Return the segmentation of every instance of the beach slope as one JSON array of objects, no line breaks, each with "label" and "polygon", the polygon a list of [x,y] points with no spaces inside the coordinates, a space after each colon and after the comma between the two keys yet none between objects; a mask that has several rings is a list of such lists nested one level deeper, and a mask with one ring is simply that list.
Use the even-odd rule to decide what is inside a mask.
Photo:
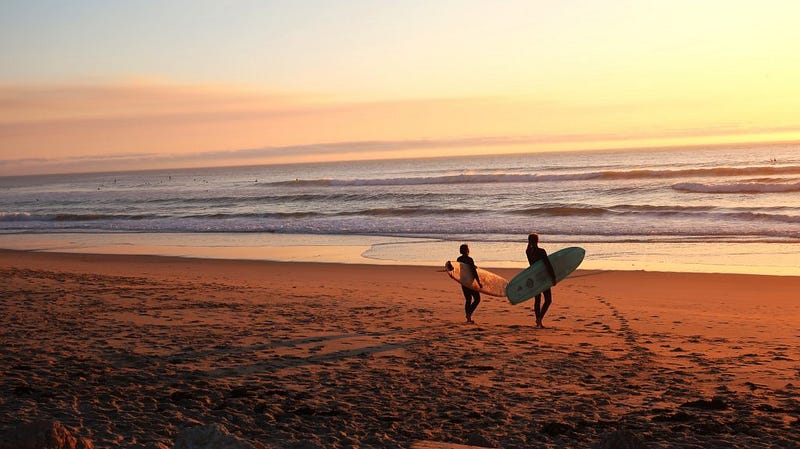
[{"label": "beach slope", "polygon": [[[52,254],[0,250],[0,435],[14,432],[22,423],[56,421],[97,447],[170,448],[185,430],[214,424],[256,447],[293,448],[395,447],[430,446],[434,442],[485,447],[602,447],[612,441],[645,447],[800,447],[800,300],[800,277],[634,272],[579,271],[554,288],[554,302],[542,329],[535,329],[531,301],[515,306],[500,298],[484,297],[475,314],[476,325],[464,324],[462,291],[439,267],[420,267],[206,260],[157,257]],[[496,272],[510,279],[519,270],[503,269]]]}]

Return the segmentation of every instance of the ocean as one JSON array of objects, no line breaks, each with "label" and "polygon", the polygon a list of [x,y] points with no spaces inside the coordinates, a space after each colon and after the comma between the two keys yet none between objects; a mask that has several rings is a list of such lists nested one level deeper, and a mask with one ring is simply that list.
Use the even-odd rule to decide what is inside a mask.
[{"label": "ocean", "polygon": [[587,248],[586,268],[800,275],[800,144],[773,144],[639,150],[545,153],[394,160],[10,177],[0,178],[0,248],[110,252],[229,257],[367,263],[436,264],[457,257],[459,243],[469,243],[480,266],[523,267],[526,234],[538,231],[544,248],[551,252],[568,245]]}]

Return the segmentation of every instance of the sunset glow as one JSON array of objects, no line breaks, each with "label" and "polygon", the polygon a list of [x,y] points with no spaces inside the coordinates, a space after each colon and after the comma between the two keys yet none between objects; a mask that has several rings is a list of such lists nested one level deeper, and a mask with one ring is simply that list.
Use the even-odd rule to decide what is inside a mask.
[{"label": "sunset glow", "polygon": [[800,140],[800,56],[800,29],[796,25],[800,4],[789,1],[747,2],[708,1],[596,2],[505,2],[499,5],[476,1],[428,2],[185,2],[120,4],[90,1],[69,5],[11,1],[0,5],[0,175],[55,172],[431,156],[453,151],[468,154]]}]

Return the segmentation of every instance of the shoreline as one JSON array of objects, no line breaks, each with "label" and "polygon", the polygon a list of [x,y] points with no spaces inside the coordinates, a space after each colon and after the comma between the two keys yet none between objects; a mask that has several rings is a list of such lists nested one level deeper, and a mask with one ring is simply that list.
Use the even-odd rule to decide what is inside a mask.
[{"label": "shoreline", "polygon": [[[614,437],[631,447],[792,447],[800,445],[800,391],[798,335],[800,277],[747,275],[580,270],[554,287],[554,302],[545,320],[546,329],[535,329],[531,301],[512,307],[505,299],[485,296],[474,315],[477,325],[465,324],[461,288],[436,267],[199,259],[151,256],[71,254],[0,250],[0,307],[0,435],[14,435],[21,423],[56,420],[75,436],[91,440],[98,447],[165,449],[195,435],[241,440],[242,446],[277,449],[371,447],[408,448],[425,441],[486,447],[559,446],[591,449]],[[503,267],[495,272],[508,277],[517,270]]]},{"label": "shoreline", "polygon": [[[0,233],[0,249],[63,253],[171,256],[206,259],[261,260],[284,262],[315,262],[380,265],[438,266],[456,257],[458,245],[462,240],[442,240],[437,238],[345,235],[253,233],[94,233],[74,232],[70,233]],[[792,242],[593,242],[571,241],[560,236],[553,242],[544,241],[542,245],[550,253],[567,246],[581,246],[587,250],[587,256],[580,268],[589,270],[751,274],[787,276],[800,276],[800,267],[797,263],[800,244]],[[491,269],[513,268],[519,271],[527,267],[523,251],[526,242],[490,241],[474,241],[464,238],[470,244],[479,266]]]},{"label": "shoreline", "polygon": [[[71,264],[85,262],[87,266],[95,266],[98,260],[127,266],[132,263],[136,266],[151,264],[156,265],[165,264],[169,266],[182,263],[210,265],[223,264],[238,265],[252,268],[260,264],[268,267],[272,265],[281,266],[286,268],[311,266],[320,267],[362,268],[368,271],[373,268],[381,269],[414,270],[428,270],[438,273],[444,273],[443,266],[428,264],[409,264],[385,262],[355,262],[263,259],[259,258],[216,257],[202,257],[187,255],[170,255],[143,253],[119,253],[37,250],[0,248],[0,259],[33,257],[25,259],[27,263],[37,260],[37,256],[42,256],[41,262],[34,262],[38,267],[66,260]],[[701,277],[705,276],[753,279],[800,279],[800,275],[789,275],[750,273],[675,271],[667,271],[636,269],[585,269],[582,265],[567,278],[603,274],[634,275],[679,276],[685,275]],[[481,267],[509,280],[526,267],[516,267],[481,265]],[[124,274],[128,268],[117,271]],[[106,273],[105,269],[100,267],[101,272]]]}]

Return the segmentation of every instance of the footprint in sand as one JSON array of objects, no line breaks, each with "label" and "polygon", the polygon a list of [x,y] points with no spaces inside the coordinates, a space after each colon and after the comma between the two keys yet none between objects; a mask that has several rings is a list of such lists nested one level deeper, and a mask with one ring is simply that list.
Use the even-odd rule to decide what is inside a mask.
[{"label": "footprint in sand", "polygon": [[[601,296],[596,296],[595,299],[609,310],[612,317],[616,319],[619,324],[619,335],[626,343],[633,360],[639,365],[645,365],[650,363],[654,355],[649,349],[639,344],[639,340],[640,334],[631,326],[629,321],[625,315],[611,302],[607,299]],[[597,321],[591,324],[602,325],[603,331],[608,332],[613,332],[610,325],[601,323]]]}]

